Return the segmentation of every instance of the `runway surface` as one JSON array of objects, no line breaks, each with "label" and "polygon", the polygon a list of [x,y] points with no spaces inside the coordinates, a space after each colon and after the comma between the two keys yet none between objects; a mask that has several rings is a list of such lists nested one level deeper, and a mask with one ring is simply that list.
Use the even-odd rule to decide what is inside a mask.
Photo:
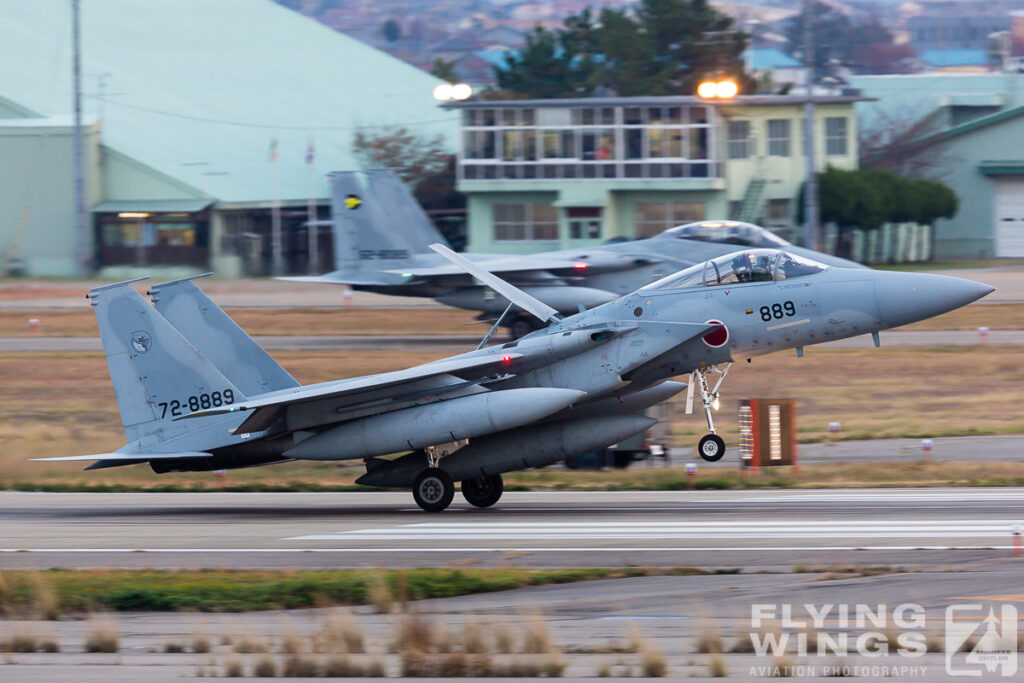
[{"label": "runway surface", "polygon": [[787,570],[796,564],[880,564],[906,566],[948,565],[1007,557],[1012,547],[1012,528],[1024,522],[1024,491],[1013,489],[894,489],[882,490],[611,492],[548,492],[508,493],[494,509],[476,510],[459,499],[447,512],[432,516],[418,510],[407,493],[172,493],[106,494],[0,493],[0,515],[4,520],[0,552],[0,567],[293,567],[300,568],[445,566],[468,561],[484,566],[507,565],[538,567],[633,565],[739,567]]},{"label": "runway surface", "polygon": [[[290,335],[256,336],[255,340],[268,351],[312,351],[377,350],[384,348],[395,350],[420,350],[429,349],[447,353],[456,353],[472,349],[479,341],[481,335],[396,335]],[[72,353],[101,352],[102,346],[99,337],[0,337],[0,353]],[[889,347],[977,346],[980,342],[978,332],[969,330],[910,330],[882,332],[880,337],[882,346]],[[988,344],[995,346],[1024,345],[1024,330],[992,330],[988,336]],[[869,335],[819,345],[820,348],[868,348],[874,345]]]}]

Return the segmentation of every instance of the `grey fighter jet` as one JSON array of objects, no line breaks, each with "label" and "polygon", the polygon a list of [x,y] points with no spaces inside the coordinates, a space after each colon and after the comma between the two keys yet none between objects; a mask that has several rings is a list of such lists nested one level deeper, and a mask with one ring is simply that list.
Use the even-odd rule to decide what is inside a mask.
[{"label": "grey fighter jet", "polygon": [[[287,277],[282,280],[351,285],[354,289],[394,295],[432,298],[447,305],[481,312],[481,319],[493,319],[509,305],[509,300],[472,279],[468,274],[429,250],[429,244],[445,242],[409,191],[390,169],[332,173],[332,211],[335,245],[335,271],[317,277]],[[600,305],[671,273],[720,255],[753,247],[780,248],[833,266],[863,268],[854,262],[794,246],[760,226],[732,221],[704,221],[674,227],[652,238],[526,255],[472,253],[465,256],[565,315]],[[515,339],[539,327],[534,318],[515,309],[501,321]]]},{"label": "grey fighter jet", "polygon": [[187,278],[151,288],[152,306],[127,282],[95,288],[87,294],[96,314],[128,444],[114,452],[46,460],[92,460],[88,470],[147,462],[155,472],[216,470],[295,460],[363,460],[368,471],[357,481],[372,486],[411,487],[416,501],[426,511],[439,511],[451,504],[457,480],[468,503],[484,508],[501,498],[503,472],[550,464],[613,444],[647,429],[653,422],[642,411],[688,387],[671,377],[690,375],[689,388],[703,404],[710,433],[702,438],[697,450],[705,460],[720,460],[726,447],[715,431],[712,412],[721,382],[711,386],[708,378],[723,377],[733,360],[865,334],[922,320],[970,303],[993,291],[986,284],[938,275],[837,268],[785,251],[756,248],[718,257],[663,278],[598,307],[568,317],[440,244],[432,248],[542,322],[545,327],[513,342],[487,346],[495,324],[476,350],[403,370],[301,386]]}]

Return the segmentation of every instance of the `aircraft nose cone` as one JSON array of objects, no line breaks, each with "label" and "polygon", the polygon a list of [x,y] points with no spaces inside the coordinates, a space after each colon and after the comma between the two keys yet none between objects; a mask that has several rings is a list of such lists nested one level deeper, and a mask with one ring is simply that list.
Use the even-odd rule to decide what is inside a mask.
[{"label": "aircraft nose cone", "polygon": [[930,274],[889,272],[879,273],[880,277],[876,280],[876,292],[879,314],[885,327],[892,328],[940,315],[973,302],[994,291],[993,287],[985,284],[960,278]]}]

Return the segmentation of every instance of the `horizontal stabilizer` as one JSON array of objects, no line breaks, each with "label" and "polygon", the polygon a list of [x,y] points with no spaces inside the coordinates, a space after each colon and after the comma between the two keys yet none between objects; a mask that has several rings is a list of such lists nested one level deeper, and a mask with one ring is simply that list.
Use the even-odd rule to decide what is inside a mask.
[{"label": "horizontal stabilizer", "polygon": [[30,459],[34,461],[49,462],[82,461],[98,460],[109,461],[131,461],[136,462],[160,459],[200,458],[211,457],[211,453],[205,452],[187,451],[189,452],[159,453],[133,453],[119,452],[85,455]]}]

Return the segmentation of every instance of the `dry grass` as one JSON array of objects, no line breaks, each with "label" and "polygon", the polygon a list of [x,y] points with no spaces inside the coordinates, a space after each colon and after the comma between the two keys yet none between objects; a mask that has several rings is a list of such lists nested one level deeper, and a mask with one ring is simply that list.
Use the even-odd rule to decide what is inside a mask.
[{"label": "dry grass", "polygon": [[239,678],[244,677],[244,673],[242,661],[238,659],[232,659],[226,663],[224,673],[224,677],[229,678]]},{"label": "dry grass", "polygon": [[348,610],[335,609],[325,613],[321,622],[319,630],[312,635],[312,648],[314,652],[321,653],[360,654],[365,653],[365,634],[356,621],[352,614]]},{"label": "dry grass", "polygon": [[264,656],[257,661],[253,668],[253,672],[252,676],[256,678],[271,678],[277,676],[278,668],[277,664],[273,658],[268,656]]},{"label": "dry grass", "polygon": [[649,678],[660,678],[666,676],[668,669],[667,663],[661,652],[652,648],[648,648],[641,652],[641,669],[644,677]]},{"label": "dry grass", "polygon": [[417,611],[413,610],[402,616],[399,622],[391,647],[392,651],[398,653],[429,653],[433,650],[435,631],[433,625],[424,619]]},{"label": "dry grass", "polygon": [[720,654],[715,654],[710,659],[708,665],[708,676],[713,678],[728,677],[728,671],[724,660]]},{"label": "dry grass", "polygon": [[515,652],[515,637],[512,631],[505,624],[492,624],[492,637],[496,652],[500,654],[509,654]]},{"label": "dry grass", "polygon": [[719,632],[716,626],[709,620],[705,618],[700,621],[698,628],[698,637],[696,645],[696,652],[702,654],[721,654],[724,650],[724,646]]},{"label": "dry grass", "polygon": [[86,652],[93,653],[114,653],[119,650],[120,642],[120,630],[115,620],[109,616],[96,616],[92,618],[84,646]]},{"label": "dry grass", "polygon": [[903,330],[976,330],[980,327],[985,326],[992,330],[1015,330],[1024,329],[1024,304],[1006,303],[974,303],[938,317],[912,324],[898,329]]},{"label": "dry grass", "polygon": [[198,653],[203,654],[211,652],[211,642],[204,636],[198,635],[192,638],[191,649],[193,653]]},{"label": "dry grass", "polygon": [[474,622],[466,622],[463,627],[462,639],[464,652],[471,655],[476,654],[485,654],[488,650],[488,644],[481,628]]},{"label": "dry grass", "polygon": [[543,618],[539,615],[534,615],[527,623],[524,629],[522,649],[521,652],[525,654],[553,654],[558,652],[552,640],[551,635]]},{"label": "dry grass", "polygon": [[378,614],[387,614],[391,612],[393,607],[394,602],[390,587],[381,576],[375,575],[371,580],[368,587],[368,592],[369,602],[374,606],[375,610]]},{"label": "dry grass", "polygon": [[[446,308],[377,309],[366,308],[339,308],[252,309],[226,309],[227,313],[250,335],[385,335],[392,334],[439,335],[484,334],[488,326],[474,322],[475,312]],[[0,337],[50,336],[55,337],[97,337],[98,331],[94,314],[87,306],[80,310],[0,311]],[[35,329],[29,326],[30,318],[40,322]]]}]

